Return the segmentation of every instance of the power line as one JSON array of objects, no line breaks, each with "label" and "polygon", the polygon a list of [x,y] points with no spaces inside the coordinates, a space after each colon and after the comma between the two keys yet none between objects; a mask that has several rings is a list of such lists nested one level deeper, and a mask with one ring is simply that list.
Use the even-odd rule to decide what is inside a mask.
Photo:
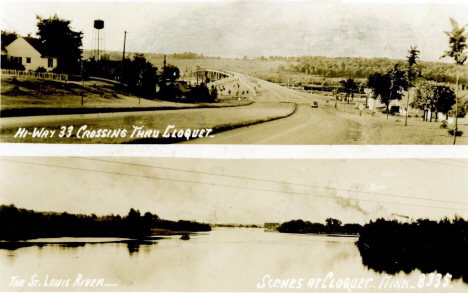
[{"label": "power line", "polygon": [[[301,195],[326,198],[331,199],[345,199],[343,198],[331,197],[326,195],[303,193],[292,192],[267,189],[260,188],[256,188],[233,185],[226,184],[210,183],[179,179],[165,178],[150,176],[131,174],[115,172],[96,170],[80,168],[54,165],[38,163],[15,161],[14,160],[0,159],[2,161],[24,164],[42,166],[58,168],[66,169],[99,173],[124,176],[144,178],[149,179],[164,180],[168,181],[189,183],[216,186],[235,188],[242,189],[261,191],[272,192],[277,193],[297,195]],[[352,199],[350,198],[346,200],[379,203],[422,207],[435,208],[439,209],[462,210],[468,211],[468,209],[444,207],[402,203],[362,199]]]},{"label": "power line", "polygon": [[468,165],[463,166],[463,165],[452,164],[441,162],[434,161],[422,159],[414,159],[414,160],[426,162],[437,164],[452,166],[464,168],[468,168]]},{"label": "power line", "polygon": [[[188,170],[174,168],[155,166],[140,164],[124,162],[119,162],[108,160],[98,159],[86,157],[73,157],[73,158],[89,160],[94,161],[105,162],[118,164],[122,164],[134,166],[152,168],[166,170],[185,172],[198,174],[219,176],[224,177],[257,181],[282,184],[295,185],[305,187],[309,187],[327,189],[334,190],[347,191],[351,191],[346,189],[340,188],[322,186],[306,184],[294,183],[279,181],[264,179],[255,178],[240,176],[219,174],[207,172]],[[448,203],[463,204],[468,205],[468,202],[460,202],[447,200],[437,199],[428,199],[419,197],[398,195],[382,193],[366,191],[357,191],[360,193],[392,197],[431,201]]]}]

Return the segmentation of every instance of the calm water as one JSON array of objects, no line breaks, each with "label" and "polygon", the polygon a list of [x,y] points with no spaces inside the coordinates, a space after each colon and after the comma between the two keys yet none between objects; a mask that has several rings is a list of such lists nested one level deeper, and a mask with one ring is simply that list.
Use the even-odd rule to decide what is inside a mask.
[{"label": "calm water", "polygon": [[[191,236],[191,240],[185,241],[172,237],[152,241],[148,243],[139,245],[132,243],[117,243],[108,238],[106,243],[78,243],[74,245],[63,245],[63,242],[78,241],[74,239],[58,239],[62,244],[35,245],[16,249],[0,249],[0,291],[153,291],[315,291],[350,292],[344,289],[307,288],[310,279],[325,278],[329,272],[333,272],[335,279],[354,278],[373,278],[366,290],[355,288],[351,292],[415,292],[419,289],[400,290],[377,288],[386,275],[377,273],[363,266],[359,252],[354,243],[358,238],[284,234],[264,232],[260,229],[218,228],[208,233]],[[301,288],[260,288],[266,279],[265,274],[275,279],[303,279]],[[73,287],[79,273],[83,275],[82,280],[91,278],[104,279],[104,284],[117,286],[95,287]],[[468,286],[457,279],[451,283],[452,288],[431,288],[435,292],[468,292]],[[408,275],[402,273],[392,277],[409,280],[409,286],[417,286],[420,272],[413,272]],[[12,275],[26,279],[24,287],[9,287]],[[32,287],[28,286],[35,274],[40,286]],[[46,283],[50,285],[53,279],[62,286],[56,287],[44,287]],[[370,285],[377,287],[371,290]],[[424,292],[431,291],[425,288]]]}]

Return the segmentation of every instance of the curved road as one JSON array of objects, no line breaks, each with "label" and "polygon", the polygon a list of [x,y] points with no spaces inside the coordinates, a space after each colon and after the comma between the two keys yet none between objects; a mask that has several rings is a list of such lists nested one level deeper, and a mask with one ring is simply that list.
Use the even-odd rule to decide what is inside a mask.
[{"label": "curved road", "polygon": [[[325,105],[326,98],[314,96],[308,93],[295,91],[263,80],[255,79],[260,86],[258,93],[254,100],[275,102],[296,102],[298,105],[296,112],[289,117],[273,121],[236,129],[216,134],[214,138],[203,138],[182,143],[201,144],[256,144],[279,145],[346,144],[358,144],[361,140],[361,126],[357,121],[339,116],[334,107]],[[317,100],[319,103],[319,108],[310,108],[312,100]],[[233,73],[237,76],[242,79],[242,74],[238,73]]]},{"label": "curved road", "polygon": [[360,124],[352,120],[342,118],[333,113],[334,108],[323,109],[321,108],[311,108],[309,104],[299,104],[295,114],[289,117],[273,121],[236,129],[220,133],[214,135],[214,138],[201,138],[183,143],[202,144],[257,144],[280,145],[300,145],[323,144],[355,144],[359,142],[360,138]]}]

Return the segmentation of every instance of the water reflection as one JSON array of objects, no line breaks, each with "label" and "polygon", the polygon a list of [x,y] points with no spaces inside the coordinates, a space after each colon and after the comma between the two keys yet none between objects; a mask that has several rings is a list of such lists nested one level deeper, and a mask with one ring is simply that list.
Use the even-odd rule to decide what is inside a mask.
[{"label": "water reflection", "polygon": [[394,275],[400,272],[404,272],[406,274],[410,274],[415,271],[419,271],[425,274],[436,272],[444,275],[448,273],[452,275],[452,279],[461,279],[464,283],[468,283],[468,251],[462,252],[454,249],[450,250],[433,250],[421,251],[412,251],[400,249],[385,250],[385,251],[370,248],[365,245],[358,245],[359,250],[362,258],[362,264],[376,272]]},{"label": "water reflection", "polygon": [[[266,274],[276,279],[303,278],[305,284],[312,278],[323,278],[331,271],[336,278],[374,278],[377,287],[383,277],[379,272],[390,272],[390,270],[375,269],[379,259],[361,254],[355,244],[356,238],[274,233],[265,232],[261,229],[214,228],[210,233],[191,235],[188,241],[179,240],[180,236],[167,236],[163,240],[150,238],[143,241],[114,239],[98,243],[80,241],[79,246],[60,243],[26,243],[9,244],[8,248],[2,243],[4,249],[0,249],[0,261],[3,271],[9,274],[0,274],[0,292],[20,290],[8,286],[11,276],[21,276],[28,279],[35,274],[40,278],[73,279],[79,274],[84,274],[86,278],[104,278],[106,283],[118,285],[117,287],[93,288],[80,288],[80,291],[120,291],[133,292],[178,291],[189,292],[200,291],[207,292],[260,291],[257,287]],[[452,292],[466,292],[468,286],[462,282],[454,281]],[[408,270],[413,285],[417,284],[419,276],[417,271]],[[68,291],[72,288],[56,288],[56,291]],[[312,291],[304,285],[302,291]],[[372,292],[376,290],[369,289],[358,292]],[[331,291],[320,288],[314,291]],[[345,290],[336,290],[342,292],[349,292]],[[13,258],[8,255],[14,253]],[[40,291],[45,289],[35,288]]]},{"label": "water reflection", "polygon": [[[47,246],[52,246],[60,248],[62,250],[67,250],[81,248],[85,247],[87,245],[100,245],[116,243],[125,244],[127,245],[128,253],[131,255],[139,251],[141,246],[147,247],[159,243],[155,240],[163,239],[154,237],[150,240],[137,240],[139,239],[123,240],[108,241],[98,242],[82,242],[77,238],[73,240],[76,242],[60,242],[60,237],[57,242],[22,241],[0,241],[0,248],[12,252],[21,248],[34,247],[41,249]],[[13,257],[17,254],[13,253],[9,253],[9,256]]]},{"label": "water reflection", "polygon": [[131,255],[140,251],[140,246],[147,247],[148,247],[154,244],[158,244],[157,243],[156,241],[149,241],[141,240],[143,241],[136,240],[134,241],[126,241],[129,254]]}]

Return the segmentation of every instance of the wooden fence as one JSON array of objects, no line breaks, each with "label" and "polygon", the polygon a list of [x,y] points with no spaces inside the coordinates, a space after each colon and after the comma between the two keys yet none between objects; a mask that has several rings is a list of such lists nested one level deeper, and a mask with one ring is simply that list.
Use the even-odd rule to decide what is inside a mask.
[{"label": "wooden fence", "polygon": [[38,72],[30,71],[18,70],[6,69],[2,69],[1,71],[2,77],[3,75],[22,76],[29,76],[42,78],[66,81],[68,80],[68,75],[64,74],[58,74],[46,72]]}]

